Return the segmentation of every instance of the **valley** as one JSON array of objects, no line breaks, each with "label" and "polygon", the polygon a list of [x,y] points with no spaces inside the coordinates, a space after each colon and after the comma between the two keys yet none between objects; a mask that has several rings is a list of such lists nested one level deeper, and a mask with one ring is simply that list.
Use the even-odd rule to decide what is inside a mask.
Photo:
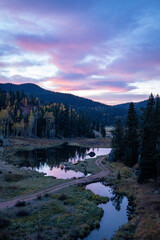
[{"label": "valley", "polygon": [[[156,187],[155,183],[151,183],[141,186],[136,183],[136,178],[133,171],[119,163],[109,163],[106,155],[84,160],[72,165],[74,170],[83,171],[84,165],[91,174],[90,176],[77,179],[56,179],[51,176],[46,176],[42,173],[30,170],[23,170],[18,167],[15,153],[19,150],[25,150],[51,148],[63,146],[64,140],[57,140],[27,139],[19,138],[13,139],[9,139],[10,146],[1,148],[0,156],[1,158],[0,164],[1,174],[0,182],[1,189],[0,202],[1,222],[4,226],[0,236],[9,239],[11,234],[13,239],[22,238],[22,232],[26,240],[39,239],[52,239],[53,237],[59,239],[73,239],[82,238],[88,235],[92,229],[97,228],[97,234],[104,211],[96,205],[102,203],[107,205],[108,197],[103,197],[105,194],[105,187],[101,196],[92,194],[89,190],[85,190],[85,186],[94,182],[100,182],[112,186],[112,191],[117,194],[124,195],[136,205],[129,215],[129,222],[122,226],[125,222],[120,224],[122,228],[114,235],[112,234],[113,239],[124,239],[128,236],[132,239],[140,239],[146,228],[145,224],[151,223],[149,234],[153,231],[156,237],[159,233],[158,222],[157,207],[159,204],[159,197],[154,193],[152,198],[151,192],[155,191]],[[82,140],[84,139],[68,139],[67,141],[70,146],[81,146],[93,149],[99,148],[110,147],[110,142],[105,139],[100,140],[94,139]],[[140,227],[142,223],[145,226],[142,234]],[[116,178],[119,170],[121,174],[121,179]],[[116,197],[119,202],[122,197]],[[50,225],[53,223],[56,229]],[[32,141],[32,145],[28,144]],[[148,199],[146,203],[144,199]],[[145,222],[146,216],[148,220]],[[14,236],[11,232],[14,231]],[[77,223],[79,227],[77,230]],[[148,211],[144,210],[148,208]]]}]

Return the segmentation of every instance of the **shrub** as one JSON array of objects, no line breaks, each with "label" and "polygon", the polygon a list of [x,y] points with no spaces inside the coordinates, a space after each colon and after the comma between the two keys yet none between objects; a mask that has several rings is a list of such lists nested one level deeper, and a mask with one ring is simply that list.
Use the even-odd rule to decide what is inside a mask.
[{"label": "shrub", "polygon": [[10,220],[6,218],[1,217],[0,220],[0,228],[4,228],[9,226],[10,224]]},{"label": "shrub", "polygon": [[88,235],[90,231],[90,226],[89,228],[88,224],[82,224],[80,227],[80,237],[82,238]]},{"label": "shrub", "polygon": [[43,239],[41,237],[41,236],[40,232],[37,232],[37,240]]},{"label": "shrub", "polygon": [[10,239],[10,234],[6,231],[4,231],[0,233],[0,240],[10,240],[11,238]]},{"label": "shrub", "polygon": [[65,194],[61,194],[58,198],[58,200],[62,200],[62,201],[67,199],[67,195]]},{"label": "shrub", "polygon": [[22,207],[26,206],[26,202],[24,201],[16,201],[18,202],[14,205],[17,207]]},{"label": "shrub", "polygon": [[69,205],[71,203],[68,201],[64,201],[64,205]]},{"label": "shrub", "polygon": [[127,167],[123,167],[121,170],[122,177],[123,176],[126,178],[128,178],[132,176],[133,175],[133,171]]},{"label": "shrub", "polygon": [[119,169],[117,176],[117,180],[120,180],[121,178],[121,174]]},{"label": "shrub", "polygon": [[[79,231],[76,229],[72,229],[72,230],[69,236],[70,238],[69,239],[78,239],[79,235]],[[68,240],[68,237],[67,239]]]},{"label": "shrub", "polygon": [[42,196],[41,195],[37,195],[37,200],[41,200],[42,198]]},{"label": "shrub", "polygon": [[47,192],[44,196],[45,197],[49,197],[50,196]]},{"label": "shrub", "polygon": [[95,226],[98,230],[99,229],[100,225],[99,221],[97,220],[95,224]]},{"label": "shrub", "polygon": [[6,173],[7,174],[3,174],[3,177],[5,181],[10,182],[17,182],[21,180],[22,178],[23,180],[23,176],[20,174]]},{"label": "shrub", "polygon": [[17,217],[21,217],[28,216],[30,214],[25,210],[22,210],[18,211],[16,215]]}]

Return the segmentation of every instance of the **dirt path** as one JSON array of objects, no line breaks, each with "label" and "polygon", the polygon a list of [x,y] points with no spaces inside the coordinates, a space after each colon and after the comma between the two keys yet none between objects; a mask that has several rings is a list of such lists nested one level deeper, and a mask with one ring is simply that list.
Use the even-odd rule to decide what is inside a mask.
[{"label": "dirt path", "polygon": [[110,173],[110,170],[105,170],[103,165],[102,162],[105,157],[104,155],[103,157],[99,157],[95,162],[96,164],[102,171],[96,174],[86,177],[79,179],[74,180],[66,183],[61,184],[57,186],[52,187],[26,196],[27,195],[20,196],[8,201],[2,202],[0,202],[0,209],[3,209],[9,207],[13,207],[16,203],[18,201],[31,201],[37,198],[37,196],[42,196],[46,194],[47,193],[53,193],[66,187],[73,186],[71,185],[83,184],[87,184],[100,179],[104,177]]},{"label": "dirt path", "polygon": [[105,167],[102,162],[105,158],[107,156],[105,156],[98,158],[95,162],[95,163],[100,169],[104,171],[105,169]]}]

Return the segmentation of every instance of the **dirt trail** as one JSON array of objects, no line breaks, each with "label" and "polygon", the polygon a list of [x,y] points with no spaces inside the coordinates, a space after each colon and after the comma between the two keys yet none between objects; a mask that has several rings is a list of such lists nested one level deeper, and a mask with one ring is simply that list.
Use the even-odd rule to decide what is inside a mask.
[{"label": "dirt trail", "polygon": [[103,157],[99,157],[95,162],[96,164],[102,171],[96,174],[86,177],[79,179],[74,180],[69,182],[60,184],[60,185],[49,188],[35,193],[29,195],[21,196],[15,198],[8,201],[2,202],[0,202],[0,209],[3,209],[9,207],[13,207],[16,203],[18,201],[31,201],[37,198],[37,196],[42,195],[42,196],[46,194],[47,193],[53,193],[66,187],[67,187],[78,184],[87,184],[97,180],[104,177],[110,173],[110,170],[105,170],[103,165],[102,162],[105,157],[104,155]]}]

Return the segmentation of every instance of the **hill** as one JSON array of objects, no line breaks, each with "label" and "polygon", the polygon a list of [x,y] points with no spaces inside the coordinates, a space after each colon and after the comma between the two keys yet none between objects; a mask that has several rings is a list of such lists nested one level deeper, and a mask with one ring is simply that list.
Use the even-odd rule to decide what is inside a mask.
[{"label": "hill", "polygon": [[75,107],[82,107],[83,105],[87,107],[107,107],[107,105],[84,98],[76,96],[71,94],[67,94],[63,93],[55,92],[47,90],[44,89],[35,84],[28,83],[24,84],[20,84],[20,85],[8,83],[4,84],[0,83],[0,88],[7,92],[9,92],[9,90],[11,90],[15,92],[24,90],[24,91],[28,96],[33,95],[39,98],[40,102],[43,104],[47,104],[51,102],[62,103]]},{"label": "hill", "polygon": [[[117,118],[119,118],[124,122],[127,114],[129,103],[122,104],[114,106],[110,106],[81,97],[75,96],[75,95],[56,92],[51,92],[53,91],[46,90],[34,84],[29,83],[23,84],[18,85],[9,83],[4,84],[0,83],[0,88],[7,92],[11,90],[15,92],[17,91],[21,91],[23,90],[27,95],[28,96],[33,95],[39,98],[41,104],[48,104],[52,102],[66,104],[74,108],[79,112],[84,112],[88,118],[95,122],[102,122],[106,124],[106,125],[110,125],[114,124]],[[135,103],[135,106],[139,112],[140,108],[145,106],[147,101],[146,99],[146,101]]]},{"label": "hill", "polygon": [[[134,104],[136,109],[139,110],[142,108],[144,108],[146,105],[148,100],[146,100],[139,102],[135,102]],[[119,104],[112,107],[124,109],[128,110],[130,102],[121,104]]]}]

